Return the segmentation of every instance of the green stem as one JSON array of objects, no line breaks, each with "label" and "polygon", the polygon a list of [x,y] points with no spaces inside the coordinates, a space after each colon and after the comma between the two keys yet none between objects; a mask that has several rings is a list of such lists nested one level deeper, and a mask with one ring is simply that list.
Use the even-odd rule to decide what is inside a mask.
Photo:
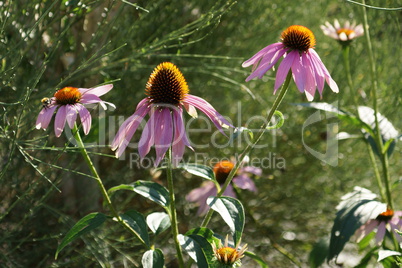
[{"label": "green stem", "polygon": [[110,210],[113,215],[122,226],[128,230],[143,244],[148,248],[149,247],[136,231],[129,226],[126,222],[124,222],[117,212],[113,205],[109,196],[97,171],[86,150],[76,125],[75,124],[73,130],[72,128],[72,133],[76,141],[81,153],[83,156],[86,163],[99,187],[100,190]]},{"label": "green stem", "polygon": [[[259,134],[254,143],[248,145],[240,155],[239,159],[237,159],[234,167],[229,174],[225,182],[222,186],[220,191],[217,193],[217,197],[221,197],[224,192],[232,180],[234,176],[237,172],[244,158],[255,146],[260,140],[266,131],[269,124],[275,112],[278,108],[286,93],[288,89],[290,82],[292,76],[290,70],[286,79],[277,97],[274,102],[272,107],[267,116],[265,122],[261,128]],[[211,219],[214,211],[210,208],[203,221],[200,227],[206,227]]]},{"label": "green stem", "polygon": [[178,228],[177,214],[176,212],[175,201],[174,186],[173,181],[172,166],[171,161],[172,163],[171,146],[168,150],[167,177],[168,188],[170,197],[170,210],[169,215],[170,213],[171,224],[172,234],[174,241],[176,249],[179,266],[180,268],[184,267],[184,264],[182,251],[178,238],[179,233]]},{"label": "green stem", "polygon": [[[344,63],[345,71],[349,88],[349,95],[352,99],[354,103],[355,109],[358,116],[358,102],[356,98],[356,92],[353,92],[354,88],[354,86],[351,74],[350,63],[350,43],[346,44],[342,44],[342,51]],[[374,155],[373,149],[368,143],[367,145],[369,154],[371,162],[373,166],[374,172],[381,196],[382,200],[385,201],[387,200],[385,191],[378,168]]]},{"label": "green stem", "polygon": [[[369,29],[366,7],[363,7],[364,27],[365,34],[368,48],[369,60],[370,64],[371,84],[372,82],[371,91],[373,99],[373,106],[375,119],[376,137],[375,136],[376,143],[380,156],[382,167],[383,175],[383,179],[386,191],[387,203],[390,209],[393,209],[393,203],[390,186],[390,178],[389,169],[388,156],[387,151],[384,151],[384,146],[379,125],[378,114],[377,94],[378,88],[378,81],[375,62],[373,52],[370,36]],[[362,0],[363,5],[365,5],[365,0]]]}]

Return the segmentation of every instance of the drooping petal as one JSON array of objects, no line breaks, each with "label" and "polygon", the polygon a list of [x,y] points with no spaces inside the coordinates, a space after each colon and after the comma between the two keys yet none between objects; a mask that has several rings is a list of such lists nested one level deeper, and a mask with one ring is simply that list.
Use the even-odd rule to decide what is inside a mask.
[{"label": "drooping petal", "polygon": [[47,108],[47,107],[42,109],[39,114],[37,118],[36,124],[36,128],[39,129],[41,128],[46,129],[48,126],[50,122],[52,117],[55,110],[58,106],[54,106]]},{"label": "drooping petal", "polygon": [[159,118],[159,111],[154,110],[156,109],[151,109],[149,113],[150,117],[144,128],[143,132],[142,132],[140,140],[138,146],[138,151],[140,155],[141,158],[144,158],[149,152],[151,148],[155,141],[155,136],[154,138],[155,133],[154,128],[155,130],[155,125],[156,125]]},{"label": "drooping petal", "polygon": [[275,51],[268,53],[261,60],[258,67],[246,78],[246,82],[251,80],[256,77],[260,78],[261,79],[265,73],[273,67],[277,62],[287,51],[283,46],[279,49]]},{"label": "drooping petal", "polygon": [[309,101],[312,101],[314,97],[316,89],[315,73],[309,56],[306,55],[306,53],[302,53],[301,60],[302,58],[302,64],[305,69],[306,78],[305,91],[306,96]]},{"label": "drooping petal", "polygon": [[385,221],[381,221],[377,229],[377,232],[375,237],[376,239],[376,244],[379,245],[380,245],[384,238],[386,231],[386,223]]},{"label": "drooping petal", "polygon": [[253,181],[250,177],[245,174],[241,174],[233,178],[233,183],[240,188],[243,189],[255,192],[257,191],[257,189]]},{"label": "drooping petal", "polygon": [[66,120],[70,129],[73,129],[75,123],[77,118],[77,111],[75,105],[71,105],[70,104],[66,105]]},{"label": "drooping petal", "polygon": [[366,236],[370,233],[377,227],[379,223],[377,220],[373,219],[371,219],[365,224],[360,227],[356,232],[357,242],[359,242]]},{"label": "drooping petal", "polygon": [[296,51],[290,51],[282,61],[279,66],[277,71],[276,76],[274,90],[274,94],[275,94],[278,88],[283,84],[290,69],[293,64],[294,60],[296,60],[299,55],[300,54]]},{"label": "drooping petal", "polygon": [[303,93],[304,91],[306,79],[305,69],[301,61],[301,57],[298,55],[296,59],[294,61],[292,67],[291,66],[293,78],[300,92]]},{"label": "drooping petal", "polygon": [[197,215],[203,215],[208,211],[209,207],[206,202],[209,196],[216,196],[217,192],[216,188],[213,182],[209,181],[204,183],[201,187],[193,189],[186,197],[187,202],[195,202],[199,204],[199,208],[197,212]]},{"label": "drooping petal", "polygon": [[309,53],[311,53],[311,59],[315,61],[316,65],[316,68],[321,68],[322,72],[323,72],[327,83],[333,92],[338,93],[339,91],[339,89],[335,81],[333,80],[324,64],[322,62],[318,54],[312,48],[311,50],[310,48]]},{"label": "drooping petal", "polygon": [[173,115],[174,135],[174,139],[172,143],[172,164],[175,168],[178,165],[182,158],[185,150],[185,146],[187,146],[191,149],[193,150],[188,140],[183,121],[181,108],[177,109],[179,110],[173,110]]},{"label": "drooping petal", "polygon": [[314,71],[316,84],[319,92],[320,94],[321,97],[322,95],[322,94],[325,82],[325,76],[323,71],[318,63],[315,62],[317,61],[313,58],[312,57],[310,53],[306,53],[308,54],[306,55],[309,59],[312,67]]},{"label": "drooping petal", "polygon": [[136,130],[146,115],[151,109],[148,104],[148,100],[149,99],[145,98],[138,104],[135,113],[124,121],[113,140],[111,145],[111,149],[114,150],[118,149],[116,152],[116,157],[120,157],[129,143]]},{"label": "drooping petal", "polygon": [[62,105],[61,105],[58,110],[56,114],[54,126],[55,133],[56,137],[60,137],[61,134],[64,128],[66,121],[66,106]]},{"label": "drooping petal", "polygon": [[250,166],[246,166],[240,169],[238,170],[243,173],[244,172],[253,174],[257,176],[261,176],[262,174],[262,169],[257,167]]},{"label": "drooping petal", "polygon": [[208,102],[203,99],[193,95],[188,94],[184,100],[183,103],[187,103],[197,108],[207,115],[210,120],[211,120],[221,133],[225,134],[222,129],[222,127],[234,127],[230,123],[211,106]]},{"label": "drooping petal", "polygon": [[107,85],[105,85],[93,88],[88,89],[86,88],[79,88],[79,91],[84,95],[89,94],[93,94],[97,96],[101,96],[109,92],[113,87],[112,83]]},{"label": "drooping petal", "polygon": [[265,56],[267,53],[283,48],[283,44],[281,43],[274,43],[262,49],[249,59],[242,63],[242,67],[247,67],[259,62],[261,58]]},{"label": "drooping petal", "polygon": [[197,111],[196,111],[195,107],[187,103],[183,103],[184,106],[187,112],[191,117],[196,118],[198,117]]},{"label": "drooping petal", "polygon": [[75,108],[76,107],[79,113],[82,126],[85,135],[87,135],[89,133],[91,126],[92,119],[90,113],[84,106],[80,104],[76,104]]},{"label": "drooping petal", "polygon": [[158,166],[160,162],[163,158],[166,152],[171,145],[172,144],[173,136],[173,129],[172,116],[169,108],[163,108],[160,115],[159,114],[160,119],[155,127],[155,143],[156,157],[155,166]]}]

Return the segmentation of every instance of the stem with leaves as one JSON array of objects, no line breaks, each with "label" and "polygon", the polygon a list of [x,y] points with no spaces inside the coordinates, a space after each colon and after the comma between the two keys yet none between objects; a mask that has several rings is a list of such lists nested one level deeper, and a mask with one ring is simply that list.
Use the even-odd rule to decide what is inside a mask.
[{"label": "stem with leaves", "polygon": [[[267,130],[269,126],[268,126],[271,120],[287,92],[290,82],[292,75],[290,70],[283,85],[280,90],[279,94],[275,100],[272,107],[269,112],[263,125],[260,130],[259,135],[253,143],[248,145],[247,146],[240,155],[240,157],[236,161],[235,165],[231,171],[228,176],[217,195],[217,197],[221,197],[237,172],[244,159],[260,140],[264,134]],[[200,227],[206,227],[211,219],[214,211],[210,208],[203,221]]]},{"label": "stem with leaves", "polygon": [[76,124],[75,124],[73,130],[72,128],[72,133],[77,143],[77,145],[89,169],[98,185],[102,195],[110,210],[113,215],[121,225],[129,231],[145,246],[149,248],[145,242],[136,231],[132,228],[120,217],[112,203],[110,198],[98,173],[92,161],[89,156],[87,151],[85,147]]}]

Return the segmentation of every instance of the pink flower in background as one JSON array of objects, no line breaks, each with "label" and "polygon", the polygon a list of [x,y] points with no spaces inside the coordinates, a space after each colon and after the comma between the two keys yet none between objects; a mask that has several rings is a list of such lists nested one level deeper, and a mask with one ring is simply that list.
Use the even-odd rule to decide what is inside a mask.
[{"label": "pink flower in background", "polygon": [[396,238],[401,244],[402,238],[395,230],[402,231],[402,211],[394,211],[388,208],[386,211],[380,214],[374,219],[370,219],[367,223],[363,225],[356,231],[357,241],[360,242],[363,238],[369,234],[377,227],[376,240],[376,245],[380,245],[383,240],[385,235],[387,231],[389,232],[393,232]]},{"label": "pink flower in background", "polygon": [[99,103],[106,110],[107,108],[105,104],[115,107],[112,103],[102,101],[99,97],[107,93],[113,88],[112,84],[101,86],[94,88],[84,88],[66,87],[57,91],[52,98],[42,98],[43,108],[39,114],[36,123],[36,129],[46,129],[48,126],[55,111],[57,110],[55,118],[54,128],[56,137],[60,137],[66,123],[66,122],[71,129],[73,128],[77,118],[77,114],[79,114],[85,136],[89,133],[91,125],[91,116],[89,111],[84,106],[84,104],[92,104]]},{"label": "pink flower in background", "polygon": [[297,87],[301,93],[305,93],[308,100],[312,102],[317,87],[321,97],[323,91],[325,80],[334,93],[339,91],[337,84],[331,77],[327,69],[314,49],[315,43],[315,38],[312,32],[306,27],[298,25],[294,25],[287,28],[281,35],[282,42],[274,43],[264,48],[242,64],[243,68],[253,65],[253,70],[250,76],[247,77],[246,82],[256,77],[261,79],[266,72],[272,68],[282,57],[283,59],[278,68],[275,81],[274,92],[283,84],[290,70]]},{"label": "pink flower in background", "polygon": [[[186,200],[190,202],[196,202],[199,206],[197,213],[197,215],[204,215],[208,211],[209,207],[206,202],[210,196],[216,196],[217,192],[215,185],[212,181],[205,181],[201,187],[194,189],[186,196]],[[248,174],[249,173],[259,176],[262,174],[262,170],[259,168],[248,166],[239,169],[237,175],[233,178],[232,183],[236,185],[239,188],[248,190],[253,192],[257,192],[256,186]],[[215,177],[219,184],[223,185],[231,170],[233,169],[234,165],[232,162],[225,160],[217,163],[214,167],[214,171]],[[235,193],[231,184],[229,184],[222,196],[236,197]]]},{"label": "pink flower in background", "polygon": [[364,30],[362,24],[357,25],[354,23],[351,25],[349,21],[345,22],[343,28],[340,24],[339,21],[335,19],[334,24],[335,25],[331,25],[328,21],[323,25],[320,26],[324,33],[326,35],[335,39],[343,42],[347,42],[352,40],[363,35],[364,34]]},{"label": "pink flower in background", "polygon": [[156,156],[155,167],[159,164],[169,147],[172,146],[172,161],[175,166],[179,163],[184,154],[185,146],[191,148],[190,144],[186,135],[183,119],[183,105],[189,114],[196,118],[197,114],[195,108],[197,108],[206,114],[219,130],[223,133],[222,127],[233,126],[225,119],[205,100],[196,96],[190,95],[187,83],[183,75],[173,63],[165,62],[158,65],[154,70],[150,77],[146,86],[146,93],[148,97],[144,98],[137,106],[135,113],[126,120],[120,127],[111,145],[111,149],[116,151],[116,157],[120,157],[126,148],[141,122],[148,113],[150,117],[140,138],[138,150],[141,158],[145,157],[149,152],[152,145],[155,145]]}]

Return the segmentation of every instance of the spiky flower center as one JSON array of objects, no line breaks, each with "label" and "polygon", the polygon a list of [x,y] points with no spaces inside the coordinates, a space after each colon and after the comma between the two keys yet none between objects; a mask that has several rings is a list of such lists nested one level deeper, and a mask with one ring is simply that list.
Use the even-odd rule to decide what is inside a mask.
[{"label": "spiky flower center", "polygon": [[72,87],[64,87],[56,92],[54,95],[54,96],[56,99],[56,103],[60,105],[74,104],[78,103],[81,99],[82,95],[78,88]]},{"label": "spiky flower center", "polygon": [[384,221],[387,222],[392,219],[393,215],[394,217],[394,211],[392,209],[386,208],[388,209],[384,212],[378,215],[376,219],[380,221]]},{"label": "spiky flower center", "polygon": [[229,174],[234,167],[234,165],[232,162],[225,160],[218,162],[214,167],[213,169],[216,179],[219,182],[217,183],[223,184],[227,178]]},{"label": "spiky flower center", "polygon": [[337,29],[337,34],[339,35],[343,33],[345,33],[348,38],[351,34],[355,33],[353,32],[355,31],[351,29],[342,28],[338,30]]},{"label": "spiky flower center", "polygon": [[146,93],[149,97],[151,102],[155,104],[167,104],[178,105],[185,97],[189,92],[188,86],[186,81],[183,75],[179,69],[172,63],[168,62],[163,62],[156,67],[152,73],[146,85]]},{"label": "spiky flower center", "polygon": [[216,250],[215,255],[217,257],[218,261],[225,264],[229,264],[229,265],[234,263],[241,258],[241,257],[236,249],[229,247],[223,247]]},{"label": "spiky flower center", "polygon": [[315,38],[311,30],[310,30],[306,27],[298,25],[292,25],[282,32],[281,36],[282,42],[285,46],[286,47],[291,49],[298,50],[301,52],[307,52],[309,48],[314,48],[314,47],[316,43]]}]

